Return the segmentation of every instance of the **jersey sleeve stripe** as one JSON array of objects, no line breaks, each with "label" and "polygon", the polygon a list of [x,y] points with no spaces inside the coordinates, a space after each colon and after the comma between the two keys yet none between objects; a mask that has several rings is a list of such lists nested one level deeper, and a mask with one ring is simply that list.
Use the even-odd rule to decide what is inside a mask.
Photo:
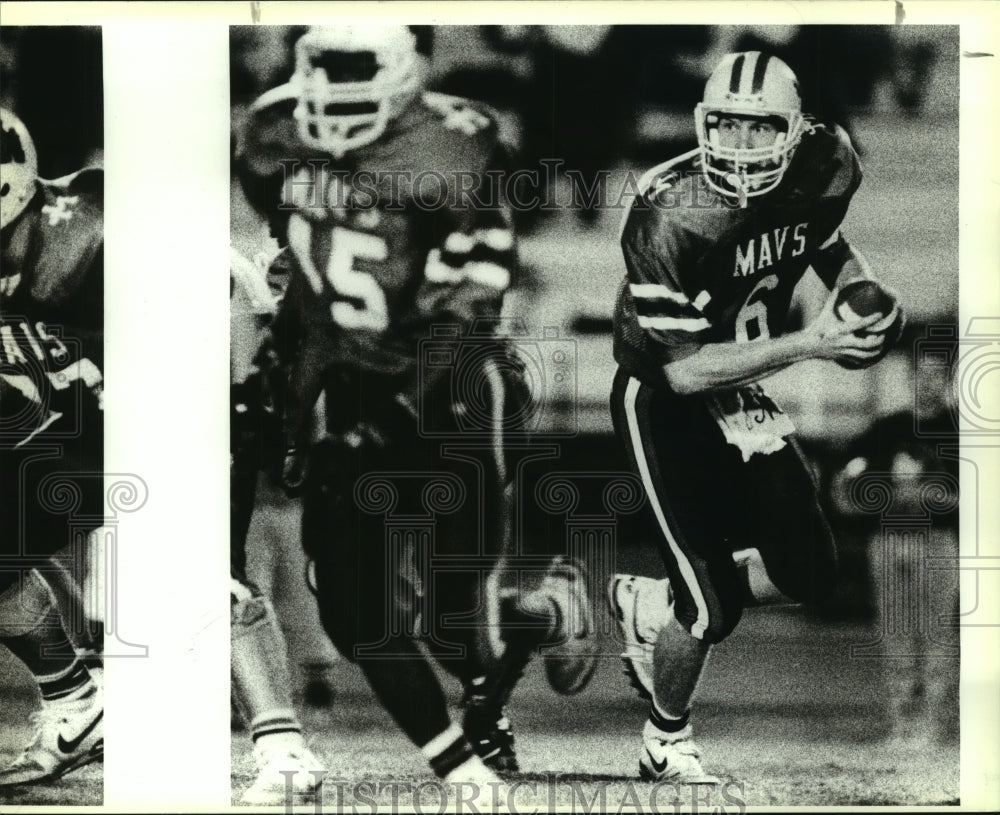
[{"label": "jersey sleeve stripe", "polygon": [[508,229],[493,228],[478,230],[471,234],[459,232],[450,233],[445,241],[444,248],[446,252],[454,254],[467,254],[472,252],[477,245],[483,245],[497,252],[508,251],[513,248],[514,240],[513,232]]},{"label": "jersey sleeve stripe", "polygon": [[629,289],[632,296],[638,300],[647,299],[663,299],[672,301],[681,304],[688,304],[689,300],[685,295],[672,289],[662,284],[643,284],[629,283]]},{"label": "jersey sleeve stripe", "polygon": [[425,271],[425,277],[430,283],[453,284],[459,284],[465,279],[493,288],[502,290],[508,288],[510,284],[510,271],[501,265],[487,261],[472,261],[457,266],[443,261],[439,250],[435,249],[429,253]]},{"label": "jersey sleeve stripe", "polygon": [[692,319],[696,320],[702,317],[701,313],[689,305],[683,305],[667,300],[660,299],[656,300],[634,300],[636,314],[640,317],[672,317],[682,319]]},{"label": "jersey sleeve stripe", "polygon": [[711,297],[707,291],[702,290],[696,297],[692,304],[698,311],[703,311],[707,304],[711,301]]},{"label": "jersey sleeve stripe", "polygon": [[695,319],[660,316],[647,316],[637,315],[637,320],[640,327],[646,329],[669,330],[679,330],[691,332],[697,332],[709,328],[710,324],[708,320],[704,318]]},{"label": "jersey sleeve stripe", "polygon": [[475,282],[494,288],[503,290],[509,287],[510,281],[510,271],[496,264],[487,262],[475,262],[464,265],[463,270],[468,277]]}]

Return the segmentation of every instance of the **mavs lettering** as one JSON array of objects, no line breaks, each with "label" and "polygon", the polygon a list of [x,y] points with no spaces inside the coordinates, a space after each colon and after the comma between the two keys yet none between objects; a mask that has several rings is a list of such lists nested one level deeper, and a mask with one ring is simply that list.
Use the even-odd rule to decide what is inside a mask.
[{"label": "mavs lettering", "polygon": [[0,412],[0,435],[18,447],[48,428],[68,412],[74,415],[81,405],[76,388],[81,387],[94,398],[98,410],[103,409],[103,376],[97,365],[72,348],[42,322],[16,319],[0,324],[0,388],[3,393],[3,408]]},{"label": "mavs lettering", "polygon": [[804,254],[806,243],[805,233],[809,222],[797,223],[794,228],[787,226],[776,228],[749,240],[745,246],[737,244],[733,277],[746,277],[771,266],[785,257],[787,251],[789,257],[796,257]]}]

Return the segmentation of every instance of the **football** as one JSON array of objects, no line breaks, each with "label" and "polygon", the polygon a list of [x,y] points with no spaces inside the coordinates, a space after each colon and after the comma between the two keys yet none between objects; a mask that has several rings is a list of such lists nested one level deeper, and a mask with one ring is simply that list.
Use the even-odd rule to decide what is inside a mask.
[{"label": "football", "polygon": [[857,280],[848,283],[838,290],[834,305],[834,312],[839,319],[845,321],[867,316],[880,311],[885,319],[864,330],[864,334],[876,334],[885,332],[894,322],[893,310],[896,303],[894,296],[883,288],[878,282],[870,280]]},{"label": "football", "polygon": [[881,286],[878,282],[870,280],[857,280],[848,283],[838,290],[834,303],[834,313],[842,322],[880,312],[885,318],[860,332],[863,336],[875,334],[887,334],[882,353],[869,360],[863,361],[839,360],[838,364],[842,367],[853,370],[870,367],[883,358],[890,348],[898,341],[903,325],[902,313],[897,309],[897,301],[894,295]]}]

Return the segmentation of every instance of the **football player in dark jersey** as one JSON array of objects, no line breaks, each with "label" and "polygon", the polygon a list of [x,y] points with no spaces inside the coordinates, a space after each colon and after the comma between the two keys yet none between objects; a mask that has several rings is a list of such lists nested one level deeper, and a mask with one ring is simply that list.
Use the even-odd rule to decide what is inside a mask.
[{"label": "football player in dark jersey", "polygon": [[[578,567],[557,559],[535,589],[501,599],[492,576],[512,544],[513,467],[505,441],[530,397],[517,358],[495,332],[503,297],[515,269],[515,243],[505,202],[488,200],[488,175],[502,169],[495,121],[488,110],[470,101],[422,92],[424,66],[413,33],[403,26],[313,27],[296,42],[296,70],[289,83],[266,92],[253,106],[241,153],[242,177],[250,201],[262,201],[292,278],[273,329],[279,356],[291,364],[284,404],[287,438],[284,483],[303,494],[303,540],[322,623],[340,653],[358,663],[380,701],[443,779],[491,781],[496,770],[517,769],[504,703],[535,647],[551,640],[566,645],[561,655],[549,655],[548,674],[556,690],[575,692],[589,679],[594,659],[580,648],[581,636],[590,629],[590,612]],[[440,686],[416,639],[462,682],[466,693],[464,729],[451,722]]]},{"label": "football player in dark jersey", "polygon": [[710,648],[734,630],[745,604],[783,598],[809,603],[826,595],[835,586],[836,550],[808,469],[793,440],[794,425],[757,381],[802,359],[829,359],[854,368],[873,364],[885,354],[903,326],[898,302],[887,312],[842,321],[834,312],[835,290],[816,319],[802,330],[783,333],[794,286],[811,266],[830,290],[871,274],[861,254],[842,236],[840,226],[862,177],[857,156],[842,128],[813,121],[802,114],[797,80],[787,64],[762,52],[728,54],[707,81],[704,98],[695,111],[698,148],[650,171],[624,224],[621,242],[627,269],[615,309],[614,353],[618,366],[611,402],[616,431],[636,472],[642,478],[655,519],[669,582],[617,576],[609,587],[610,601],[625,634],[627,668],[653,704],[643,734],[640,773],[644,778],[712,783],[702,769],[689,720],[689,705]]},{"label": "football player in dark jersey", "polygon": [[241,796],[242,802],[251,805],[281,805],[289,798],[304,800],[315,793],[325,774],[325,768],[306,745],[292,699],[285,641],[272,604],[246,575],[246,545],[267,438],[279,435],[267,427],[275,422],[266,387],[267,363],[259,364],[258,355],[266,354],[268,327],[278,303],[266,280],[266,268],[231,250],[231,522],[230,526],[231,580],[231,668],[233,697],[250,731],[259,772],[253,784]]},{"label": "football player in dark jersey", "polygon": [[66,611],[77,598],[67,598],[55,557],[101,525],[104,509],[103,466],[103,172],[89,168],[53,182],[37,179],[37,157],[27,128],[12,112],[0,109],[0,364],[0,641],[26,665],[38,684],[42,708],[31,715],[35,733],[23,752],[8,766],[0,769],[0,786],[50,780],[103,757],[103,695],[99,655],[86,659],[80,648],[101,649],[84,631],[75,632]]}]

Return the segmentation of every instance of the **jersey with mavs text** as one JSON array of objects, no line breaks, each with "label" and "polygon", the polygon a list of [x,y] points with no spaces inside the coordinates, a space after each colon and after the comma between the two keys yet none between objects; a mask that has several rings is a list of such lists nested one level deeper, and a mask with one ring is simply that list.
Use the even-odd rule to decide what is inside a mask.
[{"label": "jersey with mavs text", "polygon": [[[651,170],[624,223],[621,241],[627,272],[619,290],[614,317],[614,352],[617,363],[627,373],[651,387],[670,390],[663,369],[667,363],[684,358],[706,343],[749,342],[782,334],[795,286],[811,266],[831,288],[848,249],[839,229],[862,176],[858,158],[845,132],[839,126],[809,123],[779,187],[766,195],[748,198],[746,208],[735,205],[709,187],[702,174],[698,150],[690,152]],[[756,385],[706,398],[730,442],[739,445],[746,455],[784,446],[780,439],[793,430],[789,421]],[[751,442],[736,442],[735,437],[758,431],[757,416],[767,416],[772,429]]]},{"label": "jersey with mavs text", "polygon": [[0,280],[0,480],[0,531],[4,553],[53,551],[69,543],[67,522],[81,523],[81,528],[100,526],[103,509],[103,171],[90,168],[56,181],[40,181],[38,191],[20,218],[25,226],[17,240],[24,240],[23,261],[17,269],[3,268]]}]

